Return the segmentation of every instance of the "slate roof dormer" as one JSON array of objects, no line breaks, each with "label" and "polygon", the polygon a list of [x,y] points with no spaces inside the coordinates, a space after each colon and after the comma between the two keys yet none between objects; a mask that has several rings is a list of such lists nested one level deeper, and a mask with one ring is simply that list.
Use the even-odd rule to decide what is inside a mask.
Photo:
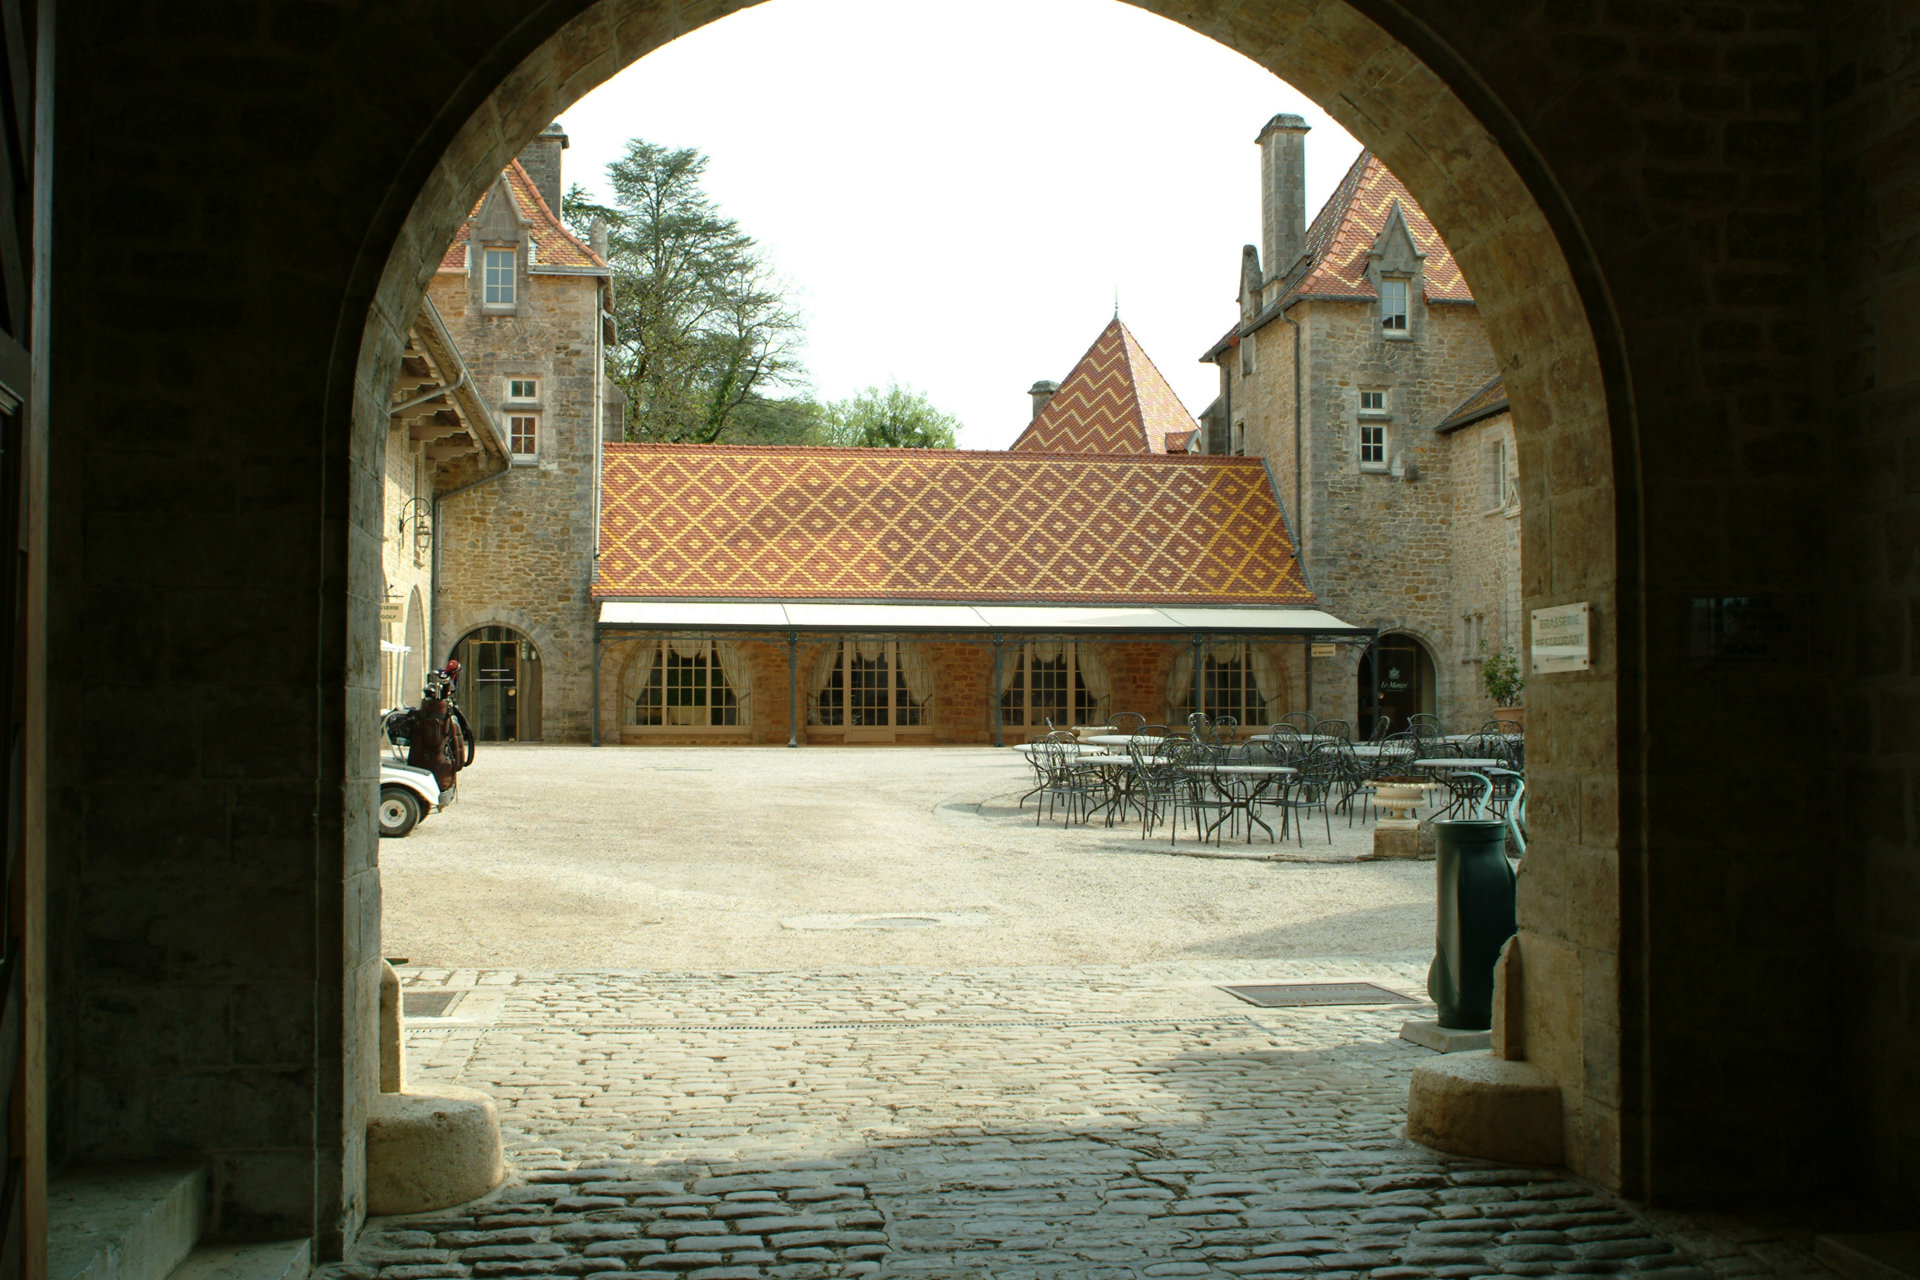
[{"label": "slate roof dormer", "polygon": [[1126,326],[1116,316],[1010,448],[1015,451],[1053,453],[1168,454],[1170,437],[1198,431],[1198,425]]}]

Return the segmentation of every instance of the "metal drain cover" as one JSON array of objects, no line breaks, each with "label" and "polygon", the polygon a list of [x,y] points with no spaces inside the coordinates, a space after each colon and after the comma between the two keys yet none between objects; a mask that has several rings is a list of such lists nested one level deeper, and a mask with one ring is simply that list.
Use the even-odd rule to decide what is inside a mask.
[{"label": "metal drain cover", "polygon": [[406,991],[402,993],[402,1013],[408,1017],[445,1017],[450,1008],[465,993],[457,991]]},{"label": "metal drain cover", "polygon": [[1417,1000],[1372,984],[1295,984],[1231,985],[1218,988],[1250,1004],[1265,1008],[1311,1006],[1341,1006],[1415,1004]]}]

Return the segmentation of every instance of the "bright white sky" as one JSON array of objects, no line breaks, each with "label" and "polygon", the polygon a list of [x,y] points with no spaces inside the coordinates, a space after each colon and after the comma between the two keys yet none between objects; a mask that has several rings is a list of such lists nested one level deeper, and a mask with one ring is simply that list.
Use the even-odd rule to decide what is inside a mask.
[{"label": "bright white sky", "polygon": [[1176,24],[1114,0],[970,0],[965,6],[908,0],[770,0],[685,36],[630,67],[566,113],[565,177],[608,199],[604,169],[632,136],[709,155],[706,186],[722,210],[760,241],[807,321],[806,359],[818,397],[836,400],[897,378],[963,420],[962,448],[1005,449],[1029,419],[1027,389],[1037,378],[1063,379],[1112,315],[1116,287],[1123,319],[1195,414],[1217,394],[1217,371],[1197,359],[1233,321],[1241,247],[1260,238],[1258,129],[1277,111],[1297,112],[1309,120],[1307,215],[1318,210],[1360,147],[1300,93],[1238,54]]}]

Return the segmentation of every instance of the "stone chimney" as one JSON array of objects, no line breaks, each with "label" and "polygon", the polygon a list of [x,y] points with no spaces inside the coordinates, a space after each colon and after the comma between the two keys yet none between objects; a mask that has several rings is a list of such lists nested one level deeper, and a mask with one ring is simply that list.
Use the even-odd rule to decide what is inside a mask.
[{"label": "stone chimney", "polygon": [[1306,227],[1304,158],[1305,136],[1310,127],[1301,116],[1285,113],[1274,116],[1258,134],[1257,142],[1261,149],[1262,233],[1262,263],[1267,282],[1285,279],[1304,249]]},{"label": "stone chimney", "polygon": [[529,175],[542,198],[557,216],[560,211],[562,193],[562,152],[568,147],[568,138],[557,122],[550,125],[522,150],[518,158]]},{"label": "stone chimney", "polygon": [[602,260],[609,259],[609,230],[604,218],[596,216],[591,222],[589,231],[590,247]]},{"label": "stone chimney", "polygon": [[1041,380],[1034,383],[1029,393],[1032,398],[1032,416],[1036,419],[1045,408],[1054,394],[1060,389],[1060,383],[1048,380]]}]

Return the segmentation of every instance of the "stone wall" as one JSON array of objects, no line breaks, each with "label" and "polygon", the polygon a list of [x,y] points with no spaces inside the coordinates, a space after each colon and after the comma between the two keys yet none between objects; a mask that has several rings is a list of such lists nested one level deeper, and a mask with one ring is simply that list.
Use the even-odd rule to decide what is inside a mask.
[{"label": "stone wall", "polygon": [[[432,647],[432,540],[416,538],[416,523],[423,518],[431,535],[432,476],[423,456],[424,446],[410,443],[405,425],[389,430],[384,464],[380,526],[383,600],[400,604],[400,620],[381,624],[380,640],[412,648],[396,661],[382,650],[380,700],[382,707],[418,704]],[[425,511],[410,504],[425,502]]]},{"label": "stone wall", "polygon": [[[1481,677],[1485,659],[1512,645],[1524,678],[1528,659],[1521,651],[1521,519],[1511,413],[1501,412],[1440,437],[1451,457],[1453,508],[1449,542],[1449,596],[1456,620],[1455,660],[1461,667],[1450,706],[1449,726],[1470,732],[1491,715],[1495,705],[1485,692]],[[1497,445],[1504,445],[1505,493],[1494,474]],[[1470,628],[1464,620],[1469,616],[1478,619]]]},{"label": "stone wall", "polygon": [[[1521,891],[1525,1053],[1563,1087],[1571,1165],[1585,1176],[1659,1200],[1782,1197],[1849,1179],[1894,1209],[1914,1210],[1914,801],[1905,705],[1914,681],[1908,495],[1912,124],[1907,7],[1871,0],[1695,5],[1380,0],[1190,6],[1146,2],[1288,78],[1382,155],[1435,220],[1467,273],[1511,396],[1524,500],[1524,607],[1590,601],[1597,624],[1594,670],[1533,680],[1527,695],[1534,833]],[[414,4],[126,6],[76,0],[60,5],[53,294],[47,675],[50,1129],[57,1158],[202,1158],[215,1170],[215,1231],[315,1236],[319,1257],[335,1257],[360,1223],[364,1100],[372,1091],[379,906],[373,814],[382,459],[397,352],[453,226],[512,153],[583,92],[733,2],[690,9],[631,0],[421,0]],[[1687,640],[1692,599],[1732,592],[1798,597],[1812,620],[1808,660],[1740,668],[1696,667]],[[274,427],[234,404],[233,368],[273,369]],[[275,726],[268,748],[235,731],[264,710]],[[1787,717],[1800,753],[1778,750]]]},{"label": "stone wall", "polygon": [[[1494,376],[1497,367],[1476,308],[1458,304],[1427,304],[1415,293],[1409,317],[1409,340],[1383,338],[1372,303],[1304,301],[1289,309],[1300,330],[1302,409],[1301,471],[1295,485],[1294,331],[1278,320],[1241,339],[1255,348],[1252,374],[1244,375],[1238,357],[1229,351],[1235,417],[1244,411],[1246,451],[1266,458],[1321,606],[1346,622],[1411,634],[1431,649],[1439,682],[1435,706],[1450,728],[1475,716],[1480,695],[1473,663],[1462,662],[1452,551],[1457,486],[1475,479],[1456,475],[1453,445],[1431,428]],[[1355,721],[1358,714],[1357,653],[1315,662],[1315,714]],[[1385,414],[1366,418],[1385,427],[1386,462],[1377,471],[1362,467],[1359,450],[1362,389],[1385,392]]]},{"label": "stone wall", "polygon": [[[518,312],[511,315],[483,314],[466,272],[438,272],[430,293],[504,433],[511,413],[538,412],[540,437],[535,461],[515,460],[505,473],[442,499],[438,528],[439,604],[433,661],[444,662],[460,639],[479,627],[508,624],[529,635],[540,652],[542,721],[537,736],[543,740],[585,742],[590,733],[593,604],[589,599],[597,540],[596,497],[602,364],[599,278],[523,272]],[[534,406],[506,403],[508,378],[537,378],[540,399]],[[521,738],[534,738],[522,725]]]},{"label": "stone wall", "polygon": [[[1827,451],[1803,432],[1781,438],[1779,463],[1815,468],[1833,458],[1838,485],[1833,550],[1838,582],[1812,597],[1838,624],[1837,646],[1815,641],[1815,660],[1832,663],[1845,686],[1844,700],[1826,708],[1798,694],[1810,741],[1841,743],[1844,784],[1830,810],[1841,826],[1819,847],[1820,867],[1839,879],[1834,921],[1847,948],[1842,963],[1824,972],[1845,982],[1840,1037],[1827,1052],[1842,1068],[1850,1128],[1861,1136],[1859,1163],[1892,1204],[1920,1213],[1920,860],[1920,554],[1920,301],[1920,210],[1911,197],[1920,172],[1920,99],[1910,50],[1920,43],[1920,17],[1911,6],[1880,0],[1847,0],[1833,5],[1819,78],[1824,90],[1821,127],[1828,149],[1818,181],[1832,199],[1822,231],[1825,264],[1833,273],[1825,385],[1834,405]],[[1755,214],[1741,216],[1732,250],[1742,258],[1773,256],[1806,235],[1805,222]],[[1782,317],[1769,329],[1747,322],[1766,351],[1796,335]]]}]

